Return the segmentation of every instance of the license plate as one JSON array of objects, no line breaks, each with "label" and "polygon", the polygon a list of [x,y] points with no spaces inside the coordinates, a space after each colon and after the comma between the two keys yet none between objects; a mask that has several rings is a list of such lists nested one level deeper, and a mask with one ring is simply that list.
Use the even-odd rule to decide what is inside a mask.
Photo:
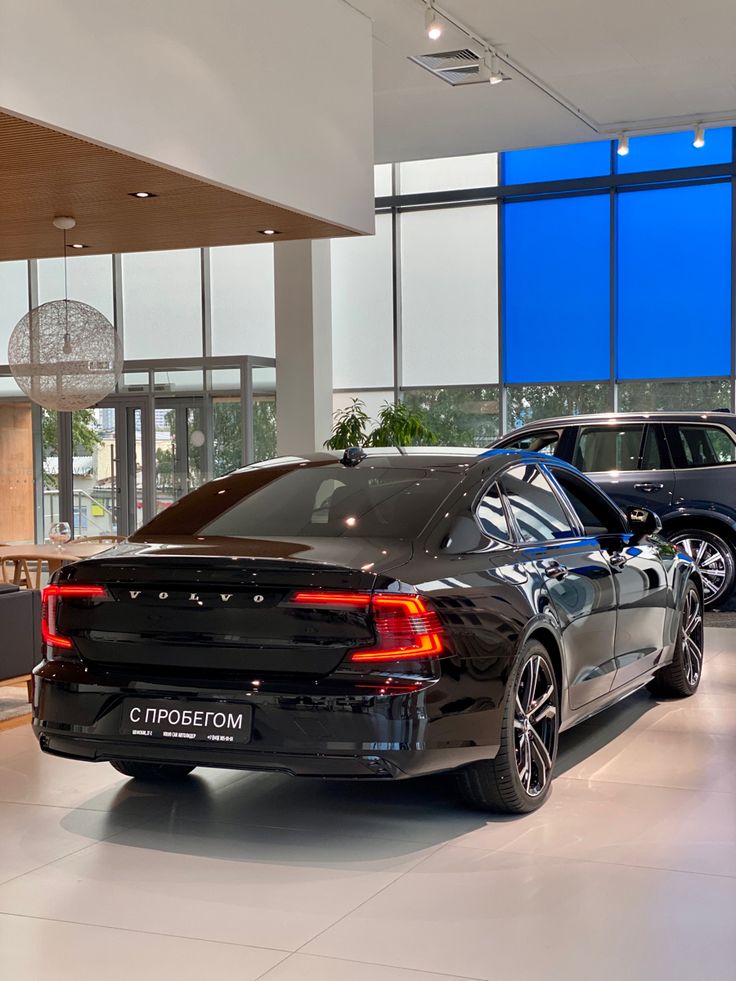
[{"label": "license plate", "polygon": [[182,701],[174,699],[125,699],[122,708],[120,734],[136,739],[166,739],[183,744],[189,743],[205,743],[210,745],[247,744],[251,739],[252,706],[217,702]]}]

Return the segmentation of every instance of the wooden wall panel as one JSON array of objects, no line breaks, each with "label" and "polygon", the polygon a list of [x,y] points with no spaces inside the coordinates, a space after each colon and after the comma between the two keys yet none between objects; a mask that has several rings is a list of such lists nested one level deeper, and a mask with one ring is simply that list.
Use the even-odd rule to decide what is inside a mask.
[{"label": "wooden wall panel", "polygon": [[0,404],[0,544],[34,541],[34,494],[32,412],[30,403],[14,403]]}]

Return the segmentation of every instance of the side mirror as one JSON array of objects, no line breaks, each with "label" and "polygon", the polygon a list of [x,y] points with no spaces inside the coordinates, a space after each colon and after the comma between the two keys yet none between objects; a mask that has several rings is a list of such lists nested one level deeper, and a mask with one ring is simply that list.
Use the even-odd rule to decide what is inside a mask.
[{"label": "side mirror", "polygon": [[628,523],[634,537],[634,541],[637,542],[650,535],[658,533],[662,530],[662,523],[659,517],[655,512],[643,507],[630,507],[627,512]]}]

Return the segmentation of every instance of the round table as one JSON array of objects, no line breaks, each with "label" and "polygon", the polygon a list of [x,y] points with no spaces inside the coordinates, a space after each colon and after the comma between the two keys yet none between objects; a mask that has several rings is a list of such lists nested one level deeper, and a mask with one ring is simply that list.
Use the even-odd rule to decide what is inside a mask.
[{"label": "round table", "polygon": [[[24,560],[29,562],[46,563],[50,574],[56,571],[65,564],[91,557],[113,547],[113,543],[107,542],[82,542],[76,543],[73,540],[60,548],[52,544],[0,546],[0,559]],[[36,580],[40,582],[40,571]]]}]

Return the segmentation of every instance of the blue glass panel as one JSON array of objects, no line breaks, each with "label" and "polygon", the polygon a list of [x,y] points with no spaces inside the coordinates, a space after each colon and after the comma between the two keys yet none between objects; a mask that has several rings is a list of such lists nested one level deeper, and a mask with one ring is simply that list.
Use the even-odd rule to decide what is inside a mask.
[{"label": "blue glass panel", "polygon": [[618,376],[623,379],[729,375],[730,371],[731,213],[731,189],[729,184],[706,185],[621,193],[618,197],[617,249],[618,253]]},{"label": "blue glass panel", "polygon": [[502,156],[502,181],[506,184],[518,184],[609,175],[611,166],[611,145],[609,141],[585,143],[506,152]]},{"label": "blue glass panel", "polygon": [[599,195],[506,204],[503,209],[504,231],[504,340],[505,380],[510,383],[596,380],[607,379],[610,373],[610,236],[609,199],[607,195]]},{"label": "blue glass panel", "polygon": [[731,127],[705,130],[705,145],[699,149],[692,146],[693,131],[638,137],[631,137],[629,143],[629,153],[623,157],[616,155],[618,173],[632,173],[643,171],[710,165],[730,162],[732,158],[732,132]]}]

